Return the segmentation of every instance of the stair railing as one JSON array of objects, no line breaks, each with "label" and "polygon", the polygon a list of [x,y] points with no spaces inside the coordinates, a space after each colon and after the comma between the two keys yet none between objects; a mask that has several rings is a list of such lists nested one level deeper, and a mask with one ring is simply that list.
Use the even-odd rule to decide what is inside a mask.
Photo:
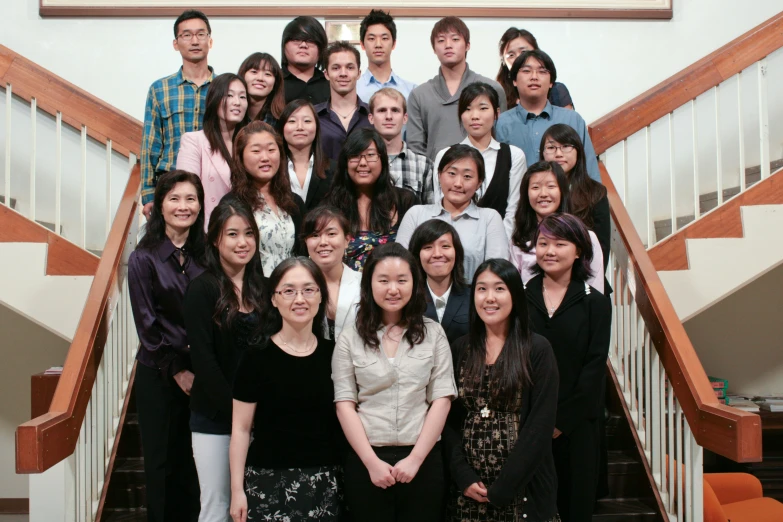
[{"label": "stair railing", "polygon": [[[782,12],[590,125],[593,144],[619,187],[622,200],[648,249],[691,223],[753,183],[770,175],[771,170],[783,165],[783,126],[779,122],[783,113],[783,96],[778,95],[783,78],[783,16]],[[770,143],[776,144],[771,157]]]},{"label": "stair railing", "polygon": [[0,44],[0,93],[0,132],[4,132],[4,140],[0,140],[0,153],[3,157],[0,178],[0,202],[15,209],[29,219],[38,221],[82,248],[101,250],[106,239],[127,177],[138,156],[142,133],[141,122],[105,103]]}]

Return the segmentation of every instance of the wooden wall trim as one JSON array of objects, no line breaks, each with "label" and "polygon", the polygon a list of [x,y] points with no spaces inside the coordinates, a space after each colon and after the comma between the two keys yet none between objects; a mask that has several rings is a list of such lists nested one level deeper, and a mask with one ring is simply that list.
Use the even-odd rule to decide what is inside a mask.
[{"label": "wooden wall trim", "polygon": [[4,515],[19,514],[29,514],[29,498],[0,498],[0,514]]},{"label": "wooden wall trim", "polygon": [[686,244],[686,239],[715,238],[738,238],[743,237],[743,227],[740,208],[744,206],[779,204],[783,204],[783,171],[779,171],[748,189],[712,211],[708,214],[672,235],[651,248],[648,253],[656,270],[687,270],[689,266]]},{"label": "wooden wall trim", "polygon": [[38,109],[54,116],[60,110],[63,122],[80,131],[83,124],[87,127],[88,136],[104,144],[111,138],[113,150],[127,156],[131,153],[139,156],[142,137],[142,123],[129,115],[108,104],[4,46],[0,45],[0,85],[11,84],[13,94],[29,102],[32,98],[36,99]]},{"label": "wooden wall trim", "polygon": [[761,460],[761,423],[758,415],[742,411],[719,404],[704,369],[649,257],[640,238],[604,165],[599,163],[602,180],[607,189],[612,219],[612,251],[623,274],[632,279],[633,297],[642,316],[654,346],[660,357],[676,396],[697,441],[704,448],[738,462],[756,462]]},{"label": "wooden wall trim", "polygon": [[783,11],[702,59],[698,61],[591,124],[590,135],[597,154],[601,154],[611,147],[654,122],[783,46]]},{"label": "wooden wall trim", "polygon": [[[473,17],[492,17],[596,19],[672,19],[672,9],[615,9],[533,8],[482,8],[456,7],[449,9],[449,14],[456,16]],[[363,18],[368,13],[369,7],[350,7],[328,6],[319,7],[287,5],[272,7],[239,7],[221,6],[199,8],[209,16],[255,17],[274,16],[297,16],[301,15]],[[175,17],[182,13],[182,7],[163,6],[159,7],[77,7],[47,6],[39,5],[40,16],[89,17]],[[440,7],[432,7],[410,8],[390,8],[390,15],[397,17],[444,17],[444,9]]]},{"label": "wooden wall trim", "polygon": [[0,242],[47,243],[46,275],[81,276],[94,276],[100,263],[98,257],[63,238],[38,223],[30,220],[4,205],[0,205]]},{"label": "wooden wall trim", "polygon": [[121,265],[129,232],[136,217],[141,184],[139,165],[132,170],[113,223],[75,334],[67,355],[63,370],[48,412],[19,426],[16,431],[16,473],[37,473],[47,470],[73,453],[84,417],[105,345],[110,323],[110,299],[114,299],[121,276]]}]

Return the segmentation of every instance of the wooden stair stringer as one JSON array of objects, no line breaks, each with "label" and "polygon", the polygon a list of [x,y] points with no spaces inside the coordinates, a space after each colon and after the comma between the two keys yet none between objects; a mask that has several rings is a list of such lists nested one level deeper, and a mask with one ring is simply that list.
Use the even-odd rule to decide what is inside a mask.
[{"label": "wooden stair stringer", "polygon": [[38,223],[26,218],[17,212],[3,205],[0,205],[0,243],[43,243],[47,245],[46,268],[46,275],[53,276],[95,276],[100,258],[65,239]]},{"label": "wooden stair stringer", "polygon": [[688,239],[733,238],[744,238],[741,211],[741,207],[746,206],[783,204],[783,170],[780,170],[705,215],[700,219],[673,234],[648,250],[649,255],[656,270],[661,271],[687,270],[690,268],[686,244]]}]

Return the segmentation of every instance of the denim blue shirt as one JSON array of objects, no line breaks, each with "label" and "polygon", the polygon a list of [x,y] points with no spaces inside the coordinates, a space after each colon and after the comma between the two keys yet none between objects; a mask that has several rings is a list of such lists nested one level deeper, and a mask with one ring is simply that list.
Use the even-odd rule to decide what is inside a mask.
[{"label": "denim blue shirt", "polygon": [[376,79],[368,68],[362,75],[357,82],[357,93],[360,99],[366,103],[369,103],[371,96],[376,92],[382,88],[390,87],[395,89],[402,93],[406,101],[411,91],[416,87],[415,83],[407,81],[392,71],[389,80],[383,83]]},{"label": "denim blue shirt", "polygon": [[596,181],[601,182],[596,155],[584,120],[576,111],[554,106],[548,101],[541,113],[537,115],[529,112],[520,105],[501,114],[496,124],[496,139],[501,142],[509,143],[522,149],[525,154],[528,166],[540,160],[539,153],[541,138],[549,127],[555,124],[562,123],[571,126],[581,138],[584,145],[586,164],[589,176]]}]

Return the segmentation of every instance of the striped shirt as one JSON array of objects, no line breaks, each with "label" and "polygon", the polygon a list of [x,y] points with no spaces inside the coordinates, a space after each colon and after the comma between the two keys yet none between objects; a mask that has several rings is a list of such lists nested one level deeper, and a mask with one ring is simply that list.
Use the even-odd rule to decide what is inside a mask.
[{"label": "striped shirt", "polygon": [[143,137],[141,147],[142,203],[146,204],[153,200],[155,187],[156,174],[167,172],[175,168],[181,136],[187,132],[202,130],[202,126],[208,88],[214,77],[214,70],[209,66],[210,76],[200,87],[184,78],[181,67],[177,73],[153,82],[148,92],[145,109]]},{"label": "striped shirt", "polygon": [[433,201],[433,162],[425,155],[416,153],[409,149],[404,141],[403,147],[400,153],[396,155],[389,155],[389,172],[395,187],[407,188],[415,193],[422,205]]}]

